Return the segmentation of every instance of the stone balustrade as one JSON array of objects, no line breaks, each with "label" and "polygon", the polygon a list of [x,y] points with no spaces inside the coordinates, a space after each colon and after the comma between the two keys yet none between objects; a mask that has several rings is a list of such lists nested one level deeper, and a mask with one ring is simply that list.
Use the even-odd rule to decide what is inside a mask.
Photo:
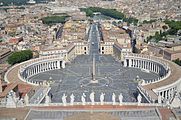
[{"label": "stone balustrade", "polygon": [[[166,105],[165,104],[151,103],[139,103],[139,104],[136,102],[124,102],[120,105],[120,104],[121,103],[117,102],[113,105],[112,102],[106,102],[102,105],[108,105],[119,106],[146,106],[161,107],[165,107]],[[64,106],[63,103],[51,103],[47,104],[29,104],[26,106],[38,106],[36,107],[45,106]],[[77,105],[81,106],[79,105],[82,105],[82,102],[74,102],[74,106],[75,106]],[[92,105],[91,102],[86,102],[85,105],[82,106],[91,105]],[[101,102],[95,102],[95,107],[97,105],[101,105]],[[66,106],[73,106],[73,105],[70,104],[72,103],[67,103]]]}]

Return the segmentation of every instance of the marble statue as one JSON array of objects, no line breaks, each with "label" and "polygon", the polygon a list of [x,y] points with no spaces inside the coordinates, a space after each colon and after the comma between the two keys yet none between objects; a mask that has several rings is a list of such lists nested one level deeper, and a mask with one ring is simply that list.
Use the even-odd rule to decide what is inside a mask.
[{"label": "marble statue", "polygon": [[85,98],[86,96],[84,92],[81,97],[82,105],[85,105],[86,102]]},{"label": "marble statue", "polygon": [[158,103],[161,104],[162,103],[162,99],[161,95],[158,95]]},{"label": "marble statue", "polygon": [[24,97],[25,106],[26,105],[30,104],[29,103],[29,96],[26,94]]},{"label": "marble statue", "polygon": [[90,94],[91,105],[95,105],[95,93],[93,92],[91,93]]},{"label": "marble statue", "polygon": [[138,103],[141,103],[142,97],[140,94],[137,96],[137,99]]},{"label": "marble statue", "polygon": [[18,99],[17,106],[19,107],[23,107],[24,105],[22,97],[19,101]]},{"label": "marble statue", "polygon": [[123,101],[123,96],[121,92],[119,96],[119,102],[121,106]]},{"label": "marble statue", "polygon": [[140,78],[137,74],[136,79],[137,80],[141,79]]},{"label": "marble statue", "polygon": [[70,104],[73,105],[74,105],[74,103],[75,97],[73,93],[72,93],[70,97]]},{"label": "marble statue", "polygon": [[15,100],[12,92],[9,92],[7,96],[6,107],[9,108],[16,108],[16,100]]},{"label": "marble statue", "polygon": [[104,103],[104,99],[105,93],[101,93],[100,98],[101,105],[105,104]]},{"label": "marble statue", "polygon": [[47,95],[49,94],[46,94],[45,99],[45,104],[49,104],[51,101],[49,96]]},{"label": "marble statue", "polygon": [[112,105],[115,105],[116,103],[116,96],[114,92],[112,95]]},{"label": "marble statue", "polygon": [[16,95],[17,94],[13,91],[11,91],[11,94],[16,104],[19,99]]},{"label": "marble statue", "polygon": [[62,97],[62,100],[63,106],[66,106],[67,102],[66,98],[68,97],[65,95],[65,92]]}]

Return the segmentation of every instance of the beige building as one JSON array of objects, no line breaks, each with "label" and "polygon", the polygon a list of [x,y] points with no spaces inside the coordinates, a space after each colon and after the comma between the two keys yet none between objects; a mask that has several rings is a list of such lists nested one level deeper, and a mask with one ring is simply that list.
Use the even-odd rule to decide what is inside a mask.
[{"label": "beige building", "polygon": [[169,45],[167,43],[167,45],[165,44],[164,46],[152,45],[151,44],[147,46],[147,50],[144,51],[144,53],[146,53],[150,55],[158,56],[159,57],[163,57],[164,59],[171,60],[171,61],[174,60],[178,58],[181,60],[181,44],[173,44]]},{"label": "beige building", "polygon": [[88,43],[84,42],[76,42],[74,43],[75,47],[75,54],[78,55],[84,54],[88,54],[89,48],[88,47]]},{"label": "beige building", "polygon": [[89,23],[86,21],[74,21],[70,20],[66,22],[63,28],[63,30],[61,40],[64,42],[70,42],[79,41],[83,41],[87,38],[86,37],[89,27]]},{"label": "beige building", "polygon": [[109,54],[113,55],[117,58],[121,60],[122,60],[125,53],[130,52],[132,51],[131,47],[130,38],[128,34],[127,32],[126,34],[126,31],[119,27],[112,24],[108,22],[106,22],[101,25],[101,26],[103,38],[103,40],[100,45],[100,53],[103,54]]},{"label": "beige building", "polygon": [[113,56],[117,59],[123,61],[124,60],[124,56],[129,53],[132,53],[132,49],[131,44],[126,45],[128,44],[123,45],[122,43],[122,45],[117,42],[115,42],[113,46]]},{"label": "beige building", "polygon": [[181,50],[176,51],[172,51],[168,49],[165,49],[163,52],[163,58],[169,60],[173,61],[172,60],[180,59],[181,61]]},{"label": "beige building", "polygon": [[6,58],[7,57],[12,53],[10,49],[4,48],[2,49],[0,49],[0,63],[2,63],[6,61],[5,57]]},{"label": "beige building", "polygon": [[77,55],[86,54],[88,54],[88,44],[83,42],[77,42],[69,44],[68,45],[64,47],[54,48],[54,46],[51,50],[51,48],[47,49],[42,49],[39,54],[41,56],[39,57],[44,56],[59,55],[59,56],[64,58],[64,60],[68,62],[69,61],[73,60]]},{"label": "beige building", "polygon": [[112,41],[105,41],[107,42],[102,42],[100,45],[100,53],[103,54],[113,54],[113,48],[114,42]]},{"label": "beige building", "polygon": [[86,40],[86,36],[88,32],[89,26],[89,25],[88,21],[77,21],[69,20],[64,24],[63,29],[62,35],[59,41],[54,41],[51,45],[51,46],[44,47],[44,49],[40,50],[40,56],[57,55],[61,56],[62,58],[63,56],[66,61],[70,61],[76,57],[77,55],[88,54],[88,50],[89,50],[88,46],[88,42]]},{"label": "beige building", "polygon": [[163,58],[168,60],[172,60],[171,61],[179,58],[181,61],[181,46],[179,43],[178,45],[174,45],[170,46],[170,48],[163,49]]}]

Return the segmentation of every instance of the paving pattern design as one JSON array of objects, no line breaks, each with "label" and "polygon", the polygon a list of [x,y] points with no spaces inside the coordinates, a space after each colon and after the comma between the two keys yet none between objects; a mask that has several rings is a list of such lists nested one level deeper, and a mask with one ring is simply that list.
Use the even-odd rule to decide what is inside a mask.
[{"label": "paving pattern design", "polygon": [[55,70],[50,71],[38,74],[30,78],[30,80],[37,81],[51,80],[54,82],[51,86],[50,95],[51,93],[52,98],[52,102],[62,102],[61,100],[61,96],[62,96],[64,92],[68,97],[67,98],[68,102],[70,101],[69,96],[73,93],[75,96],[75,100],[76,102],[80,102],[82,93],[85,93],[87,97],[86,96],[86,101],[90,102],[89,96],[91,92],[95,91],[95,101],[99,102],[99,97],[102,92],[106,94],[105,97],[105,101],[106,101],[110,102],[111,100],[112,93],[115,93],[117,97],[115,101],[118,101],[118,96],[121,92],[124,96],[123,101],[132,102],[136,102],[137,91],[137,87],[138,81],[136,80],[136,76],[139,76],[140,79],[149,80],[154,79],[158,77],[158,75],[154,73],[147,73],[135,68],[128,68],[123,67],[121,63],[117,61],[110,55],[101,55],[97,56],[96,65],[96,80],[98,80],[98,84],[90,83],[92,79],[92,61],[90,56],[86,55],[80,55],[82,56],[77,56],[71,63],[67,64],[65,69]]}]

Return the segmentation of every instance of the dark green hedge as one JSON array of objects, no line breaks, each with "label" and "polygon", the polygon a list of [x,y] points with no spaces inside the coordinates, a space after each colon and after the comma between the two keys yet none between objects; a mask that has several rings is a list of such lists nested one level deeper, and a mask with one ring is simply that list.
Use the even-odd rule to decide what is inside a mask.
[{"label": "dark green hedge", "polygon": [[13,65],[17,63],[18,63],[31,59],[33,56],[33,54],[31,50],[25,50],[21,51],[15,52],[9,56],[7,61],[8,61],[9,64]]},{"label": "dark green hedge", "polygon": [[43,24],[52,25],[50,24],[62,23],[62,24],[66,22],[66,18],[70,16],[58,16],[52,15],[54,16],[49,16],[42,18],[42,19]]}]

